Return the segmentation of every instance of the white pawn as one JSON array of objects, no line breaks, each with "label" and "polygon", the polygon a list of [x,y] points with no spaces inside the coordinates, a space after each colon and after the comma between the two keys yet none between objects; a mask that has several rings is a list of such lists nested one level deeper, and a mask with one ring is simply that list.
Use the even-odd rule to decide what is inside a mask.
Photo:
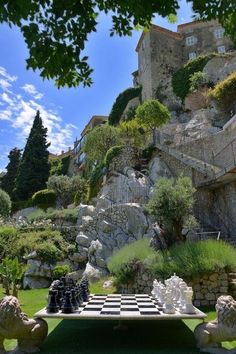
[{"label": "white pawn", "polygon": [[173,304],[173,302],[172,295],[170,291],[166,291],[165,298],[165,302],[163,310],[164,313],[169,314],[174,314],[175,312],[175,308]]}]

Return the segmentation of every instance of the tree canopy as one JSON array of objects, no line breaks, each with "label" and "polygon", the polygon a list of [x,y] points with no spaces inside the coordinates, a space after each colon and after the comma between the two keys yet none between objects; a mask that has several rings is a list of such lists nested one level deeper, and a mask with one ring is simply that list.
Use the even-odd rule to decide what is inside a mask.
[{"label": "tree canopy", "polygon": [[6,168],[7,172],[4,176],[3,176],[1,185],[2,189],[6,191],[8,193],[12,200],[14,199],[14,193],[16,178],[21,158],[21,150],[17,148],[15,148],[10,151],[8,156],[9,160],[9,162]]},{"label": "tree canopy", "polygon": [[[92,82],[91,77],[92,70],[88,63],[88,58],[85,54],[84,49],[89,34],[96,31],[98,13],[102,12],[112,16],[112,26],[110,34],[127,35],[131,35],[133,29],[138,26],[145,28],[149,26],[154,16],[158,14],[164,17],[176,13],[179,7],[180,0],[108,0],[88,0],[84,1],[76,0],[21,0],[17,1],[7,0],[0,0],[0,23],[18,26],[23,35],[29,51],[29,56],[26,61],[28,69],[39,70],[42,78],[53,79],[58,87],[68,86],[73,87],[80,85],[90,86]],[[219,18],[220,23],[226,28],[226,33],[236,41],[235,21],[236,17],[235,0],[186,0],[193,5],[194,12],[201,18],[210,19]]]},{"label": "tree canopy", "polygon": [[51,143],[47,143],[47,128],[44,128],[40,115],[39,110],[36,115],[24,150],[18,172],[16,180],[16,195],[18,199],[22,200],[26,200],[30,197],[37,191],[45,188],[49,176],[50,166],[48,160],[49,153],[47,149]]}]

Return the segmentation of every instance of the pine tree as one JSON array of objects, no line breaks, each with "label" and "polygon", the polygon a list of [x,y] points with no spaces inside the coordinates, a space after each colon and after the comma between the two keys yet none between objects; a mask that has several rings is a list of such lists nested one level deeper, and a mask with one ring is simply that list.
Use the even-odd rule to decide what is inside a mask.
[{"label": "pine tree", "polygon": [[21,150],[15,147],[15,148],[10,151],[8,156],[9,160],[9,162],[6,168],[7,172],[3,177],[2,180],[1,184],[1,188],[8,193],[12,200],[14,200],[14,192],[13,192],[15,188],[16,178],[21,158]]},{"label": "pine tree", "polygon": [[37,191],[45,188],[49,175],[50,165],[48,159],[49,153],[47,149],[50,145],[47,141],[47,128],[43,127],[42,119],[38,110],[29,135],[26,143],[16,180],[16,195],[19,200],[26,200],[29,198]]}]

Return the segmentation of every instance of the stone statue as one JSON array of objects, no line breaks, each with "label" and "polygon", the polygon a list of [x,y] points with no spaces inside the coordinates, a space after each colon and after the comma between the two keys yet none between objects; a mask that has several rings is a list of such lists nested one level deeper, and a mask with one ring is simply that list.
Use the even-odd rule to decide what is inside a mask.
[{"label": "stone statue", "polygon": [[10,353],[15,354],[34,353],[38,351],[40,346],[43,342],[47,335],[48,331],[48,326],[45,320],[39,319],[29,319],[21,310],[19,302],[17,298],[12,296],[5,296],[0,303],[0,354],[4,354],[6,353],[3,342],[4,342],[4,339],[17,339],[18,344],[16,348]]},{"label": "stone statue", "polygon": [[224,354],[228,353],[232,354],[236,354],[236,349],[229,350],[222,348],[221,342],[226,341],[231,341],[236,340],[236,302],[232,296],[221,296],[218,298],[216,306],[217,318],[216,320],[205,323],[200,324],[196,327],[194,332],[197,343],[197,346],[200,350],[202,352],[217,354]]}]

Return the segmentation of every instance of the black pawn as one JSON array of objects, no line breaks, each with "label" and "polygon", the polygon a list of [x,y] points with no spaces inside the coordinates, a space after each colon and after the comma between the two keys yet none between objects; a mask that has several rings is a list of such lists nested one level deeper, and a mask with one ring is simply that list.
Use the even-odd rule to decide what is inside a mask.
[{"label": "black pawn", "polygon": [[73,288],[72,290],[71,288],[71,299],[72,305],[74,309],[74,310],[78,310],[79,306],[79,303],[77,299],[77,290]]},{"label": "black pawn", "polygon": [[57,292],[58,294],[57,290],[49,290],[48,303],[48,305],[46,309],[48,313],[57,313],[59,311],[59,307],[57,301]]},{"label": "black pawn", "polygon": [[69,314],[74,312],[74,308],[72,304],[71,297],[72,297],[71,295],[71,291],[67,290],[65,293],[64,300],[61,308],[62,312],[62,313]]}]

